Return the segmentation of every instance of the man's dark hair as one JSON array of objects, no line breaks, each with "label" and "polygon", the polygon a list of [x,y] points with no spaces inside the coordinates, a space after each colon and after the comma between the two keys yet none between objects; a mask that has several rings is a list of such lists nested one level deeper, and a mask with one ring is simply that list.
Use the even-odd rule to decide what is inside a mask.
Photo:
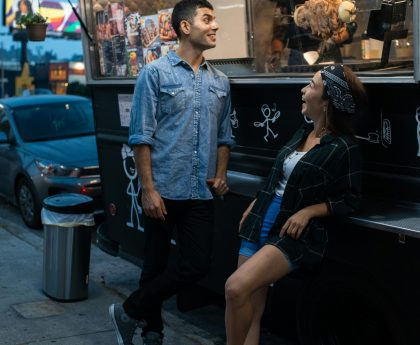
[{"label": "man's dark hair", "polygon": [[181,21],[185,20],[192,24],[197,9],[202,8],[207,8],[213,10],[213,6],[206,0],[182,0],[175,5],[172,15],[172,25],[175,31],[179,38],[181,38],[181,34],[180,25]]}]

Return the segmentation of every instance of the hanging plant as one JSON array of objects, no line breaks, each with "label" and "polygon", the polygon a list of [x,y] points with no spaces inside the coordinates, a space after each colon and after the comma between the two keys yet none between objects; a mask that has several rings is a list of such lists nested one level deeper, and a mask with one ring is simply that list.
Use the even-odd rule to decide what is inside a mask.
[{"label": "hanging plant", "polygon": [[23,26],[27,30],[30,41],[41,41],[45,40],[46,32],[48,26],[47,22],[48,18],[43,16],[39,12],[35,13],[32,13],[21,15],[16,24]]}]

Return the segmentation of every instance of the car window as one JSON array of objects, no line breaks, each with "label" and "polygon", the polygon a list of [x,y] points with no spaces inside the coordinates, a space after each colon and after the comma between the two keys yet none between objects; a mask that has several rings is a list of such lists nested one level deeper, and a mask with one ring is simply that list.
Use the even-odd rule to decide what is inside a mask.
[{"label": "car window", "polygon": [[15,121],[22,140],[27,142],[34,141],[41,141],[80,136],[94,134],[93,112],[91,103],[87,101],[81,102],[73,102],[48,104],[16,109],[14,113]]}]

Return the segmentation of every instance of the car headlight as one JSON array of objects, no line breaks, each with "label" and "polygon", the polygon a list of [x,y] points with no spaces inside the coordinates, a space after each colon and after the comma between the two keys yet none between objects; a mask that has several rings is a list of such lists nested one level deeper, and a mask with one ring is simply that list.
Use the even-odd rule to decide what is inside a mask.
[{"label": "car headlight", "polygon": [[49,161],[39,160],[35,160],[35,163],[42,175],[50,177],[54,176],[69,177],[78,177],[80,174],[80,170],[79,168],[71,167],[67,167],[61,164],[55,162]]}]

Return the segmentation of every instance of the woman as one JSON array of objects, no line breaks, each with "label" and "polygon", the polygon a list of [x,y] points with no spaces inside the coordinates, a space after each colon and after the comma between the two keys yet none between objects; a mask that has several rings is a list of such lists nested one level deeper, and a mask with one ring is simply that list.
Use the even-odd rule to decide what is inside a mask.
[{"label": "woman", "polygon": [[31,14],[33,13],[32,9],[32,5],[30,1],[28,0],[19,0],[18,4],[18,8],[16,12],[15,17],[16,22],[18,22],[18,21],[22,15],[26,15]]},{"label": "woman", "polygon": [[351,129],[351,115],[360,110],[360,105],[365,104],[366,94],[362,84],[348,67],[340,65],[330,65],[316,73],[310,83],[302,89],[302,113],[313,121],[296,132],[291,140],[279,151],[264,188],[244,213],[240,223],[240,236],[243,238],[238,261],[239,268],[227,279],[225,290],[226,298],[226,328],[228,345],[259,345],[260,322],[264,309],[268,285],[280,279],[300,265],[319,263],[324,255],[328,238],[325,220],[327,216],[344,216],[356,210],[360,197],[361,157]]}]

